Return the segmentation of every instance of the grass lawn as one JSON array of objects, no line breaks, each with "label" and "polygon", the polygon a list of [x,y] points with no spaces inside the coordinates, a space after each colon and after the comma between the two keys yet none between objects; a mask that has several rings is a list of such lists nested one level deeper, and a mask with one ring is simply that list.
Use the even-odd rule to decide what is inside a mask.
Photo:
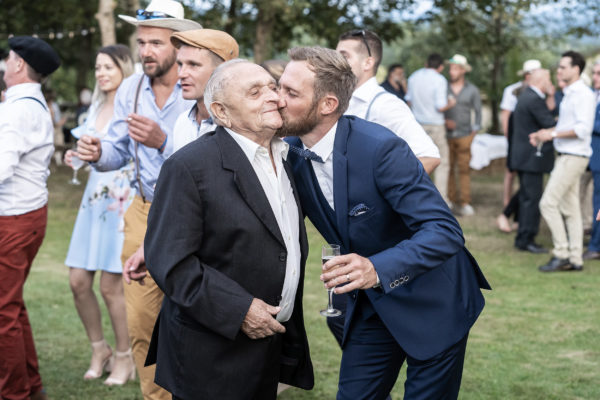
[{"label": "grass lawn", "polygon": [[[465,363],[460,399],[600,399],[600,262],[587,262],[582,273],[541,274],[536,267],[547,261],[548,255],[537,256],[513,250],[514,236],[500,233],[495,227],[494,219],[501,207],[501,174],[475,174],[473,186],[476,216],[460,219],[468,247],[477,259],[494,290],[484,292],[488,304],[471,332]],[[63,263],[67,250],[72,228],[84,186],[71,186],[66,183],[70,176],[68,167],[53,168],[50,182],[49,223],[44,243],[36,259],[26,286],[25,295],[36,342],[43,381],[51,399],[142,399],[137,382],[114,388],[106,388],[100,380],[85,382],[82,377],[88,365],[91,350],[81,323],[76,313],[68,283],[68,272]],[[335,399],[340,351],[318,311],[326,304],[326,293],[318,279],[320,268],[320,246],[325,242],[311,225],[309,235],[311,245],[304,298],[305,316],[316,380],[314,389],[309,392],[293,388],[280,395],[283,400],[315,399]],[[405,368],[403,369],[392,394],[394,399],[402,398]],[[101,301],[106,336],[109,343],[115,343],[105,308]],[[551,243],[548,229],[543,225],[538,241],[547,248]]]}]

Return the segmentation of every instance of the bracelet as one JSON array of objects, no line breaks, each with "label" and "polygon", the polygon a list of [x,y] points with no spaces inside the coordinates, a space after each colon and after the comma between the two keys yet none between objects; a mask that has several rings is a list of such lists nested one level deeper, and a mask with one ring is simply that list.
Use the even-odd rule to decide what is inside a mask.
[{"label": "bracelet", "polygon": [[158,148],[158,152],[162,154],[164,150],[164,149],[166,146],[168,138],[168,135],[166,135],[165,139],[161,146]]}]

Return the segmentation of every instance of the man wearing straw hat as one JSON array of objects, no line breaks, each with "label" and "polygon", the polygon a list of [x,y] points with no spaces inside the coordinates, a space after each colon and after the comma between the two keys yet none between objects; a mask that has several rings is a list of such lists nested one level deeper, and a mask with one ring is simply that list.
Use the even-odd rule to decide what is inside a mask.
[{"label": "man wearing straw hat", "polygon": [[[138,49],[143,68],[144,74],[136,74],[123,81],[116,95],[114,116],[106,137],[101,140],[84,135],[78,142],[78,152],[81,159],[92,162],[97,171],[117,170],[133,158],[136,165],[136,196],[125,216],[125,235],[122,255],[124,276],[127,280],[129,270],[144,262],[143,241],[146,230],[147,217],[153,197],[155,184],[162,165],[172,152],[172,129],[178,114],[191,107],[193,103],[183,99],[175,62],[176,50],[170,40],[171,33],[202,28],[200,24],[184,18],[183,6],[179,2],[171,0],[153,0],[145,10],[138,10],[135,17],[119,15],[121,19],[136,26]],[[129,332],[133,355],[140,378],[140,386],[145,399],[170,399],[170,395],[154,383],[154,367],[143,367],[154,323],[161,305],[163,294],[149,275],[144,281],[144,285],[125,285],[125,292]],[[125,353],[116,355],[126,357],[132,355]]]}]

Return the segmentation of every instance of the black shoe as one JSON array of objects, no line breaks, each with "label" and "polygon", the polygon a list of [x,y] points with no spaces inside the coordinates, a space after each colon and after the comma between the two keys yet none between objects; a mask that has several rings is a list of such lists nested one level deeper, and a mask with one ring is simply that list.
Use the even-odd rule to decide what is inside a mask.
[{"label": "black shoe", "polygon": [[583,269],[583,265],[578,265],[572,264],[570,263],[568,267],[568,268],[563,269],[563,271],[582,271]]},{"label": "black shoe", "polygon": [[516,248],[522,251],[527,251],[536,254],[543,254],[548,253],[548,250],[544,248],[533,242],[532,242],[524,246],[519,246],[515,245]]},{"label": "black shoe", "polygon": [[588,250],[584,252],[582,257],[584,261],[585,260],[600,260],[600,252],[589,250]]},{"label": "black shoe", "polygon": [[553,256],[547,264],[543,265],[538,268],[541,272],[551,272],[567,270],[571,267],[571,265],[568,259],[561,259]]}]

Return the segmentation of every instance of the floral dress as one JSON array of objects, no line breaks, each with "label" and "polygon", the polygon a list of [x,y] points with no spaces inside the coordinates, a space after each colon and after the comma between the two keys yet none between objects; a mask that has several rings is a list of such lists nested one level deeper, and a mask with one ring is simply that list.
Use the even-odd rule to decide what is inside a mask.
[{"label": "floral dress", "polygon": [[[81,268],[92,271],[102,270],[114,273],[122,273],[121,254],[124,236],[123,231],[123,216],[134,195],[131,184],[134,178],[134,166],[131,162],[119,170],[104,172],[99,172],[91,169],[74,227],[65,264],[70,267]],[[101,132],[96,132],[94,127],[99,110],[97,106],[92,106],[85,124],[78,130],[82,134],[87,134],[102,138],[107,132],[109,124],[108,122]]]}]

